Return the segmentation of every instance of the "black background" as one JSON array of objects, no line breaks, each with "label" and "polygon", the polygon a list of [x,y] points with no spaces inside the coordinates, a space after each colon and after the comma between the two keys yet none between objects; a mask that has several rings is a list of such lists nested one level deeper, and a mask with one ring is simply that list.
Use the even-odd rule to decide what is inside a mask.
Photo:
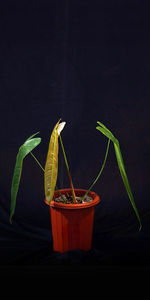
[{"label": "black background", "polygon": [[[150,228],[149,217],[150,209],[149,186],[150,180],[149,174],[150,160],[149,156],[150,144],[149,130],[150,72],[150,24],[149,20],[150,6],[149,1],[119,1],[115,0],[87,1],[78,0],[70,1],[7,1],[0,5],[0,126],[1,130],[0,163],[1,167],[0,181],[0,260],[2,277],[11,278],[14,269],[16,276],[46,276],[45,268],[50,268],[57,277],[62,276],[70,271],[86,275],[90,271],[99,273],[105,271],[125,269],[143,271],[150,267]],[[104,158],[107,143],[107,139],[95,129],[98,120],[105,124],[119,140],[128,176],[143,225],[142,231],[138,232],[138,223],[122,183],[114,152],[113,145],[111,145],[108,160],[101,178],[93,189],[100,195],[101,203],[95,207],[95,216],[92,249],[87,253],[80,251],[73,251],[63,254],[53,252],[49,210],[44,201],[44,190],[43,173],[30,156],[25,159],[22,176],[13,223],[9,225],[10,197],[11,180],[17,152],[20,145],[32,134],[39,131],[42,142],[33,152],[44,167],[51,131],[60,117],[67,123],[62,135],[70,166],[75,188],[88,188],[98,173]],[[69,183],[62,156],[60,152],[58,183],[59,187],[68,187]]]}]

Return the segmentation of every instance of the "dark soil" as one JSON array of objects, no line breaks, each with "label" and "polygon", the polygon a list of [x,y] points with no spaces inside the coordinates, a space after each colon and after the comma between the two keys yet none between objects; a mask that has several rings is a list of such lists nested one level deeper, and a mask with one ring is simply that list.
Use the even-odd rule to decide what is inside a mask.
[{"label": "dark soil", "polygon": [[[67,204],[71,204],[74,203],[73,200],[73,199],[72,195],[66,194],[67,195],[63,195],[63,199],[60,195],[59,197],[54,199],[55,203],[56,202]],[[76,196],[77,202],[78,204],[83,203],[91,202],[93,199],[91,197],[87,196],[86,197],[83,201],[82,198],[83,197],[80,197]]]}]

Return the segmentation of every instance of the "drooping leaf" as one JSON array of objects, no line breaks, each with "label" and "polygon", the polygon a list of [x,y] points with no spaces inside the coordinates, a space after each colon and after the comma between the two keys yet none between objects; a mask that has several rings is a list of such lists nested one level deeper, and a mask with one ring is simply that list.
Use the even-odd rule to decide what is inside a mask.
[{"label": "drooping leaf", "polygon": [[12,224],[12,218],[14,214],[16,205],[16,200],[18,192],[21,177],[23,162],[23,160],[27,155],[31,151],[38,145],[40,144],[41,140],[41,138],[31,138],[34,136],[39,133],[36,133],[26,140],[24,144],[21,146],[20,147],[16,158],[16,162],[13,174],[12,182],[11,187],[11,198],[10,217],[10,221]]},{"label": "drooping leaf", "polygon": [[97,129],[113,142],[116,156],[118,165],[123,182],[127,193],[130,200],[132,206],[139,222],[140,226],[139,230],[141,230],[142,224],[141,225],[141,221],[136,205],[134,199],[129,182],[125,168],[125,167],[122,155],[120,148],[119,142],[110,131],[111,130],[108,130],[106,126],[105,126],[100,122],[96,122],[101,126],[97,126],[96,129]]},{"label": "drooping leaf", "polygon": [[44,182],[45,192],[45,196],[50,205],[51,200],[52,201],[56,184],[57,180],[58,168],[58,138],[60,133],[63,129],[65,125],[65,122],[60,123],[60,119],[55,126],[52,132],[50,139],[49,147],[46,162],[45,167]]},{"label": "drooping leaf", "polygon": [[105,125],[98,121],[97,122],[100,126],[102,128],[106,131],[104,132],[108,132],[106,133],[110,135],[108,136],[111,136],[113,141],[113,139],[115,139],[114,135],[112,133]]},{"label": "drooping leaf", "polygon": [[125,188],[131,203],[134,210],[138,219],[140,226],[139,230],[141,230],[142,224],[141,225],[141,220],[137,209],[135,203],[133,195],[131,189],[128,179],[127,174],[125,168],[124,162],[122,156],[122,154],[120,148],[118,140],[114,145],[116,156],[119,168],[122,178]]},{"label": "drooping leaf", "polygon": [[97,126],[96,129],[100,130],[102,133],[114,143],[115,143],[115,139],[114,135],[109,131],[111,130],[108,130],[106,126],[105,126],[100,122],[98,121],[97,123],[101,126]]}]

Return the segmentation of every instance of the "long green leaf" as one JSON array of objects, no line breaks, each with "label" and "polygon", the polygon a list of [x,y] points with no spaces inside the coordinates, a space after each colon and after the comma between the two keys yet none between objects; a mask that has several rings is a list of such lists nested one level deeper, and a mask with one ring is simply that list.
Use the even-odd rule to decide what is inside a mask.
[{"label": "long green leaf", "polygon": [[26,141],[26,143],[29,139],[30,140],[35,136],[41,132],[38,132],[34,134],[29,137]]},{"label": "long green leaf", "polygon": [[108,138],[114,143],[115,143],[115,138],[113,134],[105,127],[103,127],[97,126],[96,129],[98,129],[100,131]]},{"label": "long green leaf", "polygon": [[116,156],[118,165],[123,182],[127,193],[130,200],[132,206],[134,210],[140,225],[139,231],[140,229],[141,231],[142,226],[140,217],[137,209],[136,206],[134,199],[129,182],[125,168],[125,167],[122,155],[120,148],[119,142],[110,131],[110,130],[106,129],[108,128],[100,122],[96,122],[101,126],[97,126],[96,129],[97,129],[113,142]]},{"label": "long green leaf", "polygon": [[105,133],[106,131],[108,135],[109,134],[112,138],[112,140],[115,139],[115,138],[111,131],[102,123],[98,121],[97,122],[100,126],[101,129],[102,127],[105,131]]},{"label": "long green leaf", "polygon": [[41,140],[41,138],[31,138],[34,136],[39,133],[36,133],[26,140],[24,144],[20,147],[16,158],[16,162],[13,174],[12,182],[11,187],[11,198],[10,217],[10,221],[12,224],[12,218],[14,214],[16,205],[16,200],[18,192],[21,177],[23,162],[23,160],[27,155],[29,153],[38,145],[40,144]]},{"label": "long green leaf", "polygon": [[134,210],[138,219],[140,226],[139,230],[141,230],[142,226],[139,214],[135,204],[134,198],[132,193],[131,189],[126,172],[124,163],[121,152],[118,140],[114,145],[116,156],[119,168],[122,178],[125,188],[131,203]]}]

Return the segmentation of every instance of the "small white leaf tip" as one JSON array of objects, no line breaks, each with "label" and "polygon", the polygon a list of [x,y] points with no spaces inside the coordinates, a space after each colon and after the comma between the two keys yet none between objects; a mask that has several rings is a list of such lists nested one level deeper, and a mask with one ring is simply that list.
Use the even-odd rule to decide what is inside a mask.
[{"label": "small white leaf tip", "polygon": [[67,122],[62,122],[58,125],[57,130],[58,136],[59,136],[64,127],[66,123]]}]

